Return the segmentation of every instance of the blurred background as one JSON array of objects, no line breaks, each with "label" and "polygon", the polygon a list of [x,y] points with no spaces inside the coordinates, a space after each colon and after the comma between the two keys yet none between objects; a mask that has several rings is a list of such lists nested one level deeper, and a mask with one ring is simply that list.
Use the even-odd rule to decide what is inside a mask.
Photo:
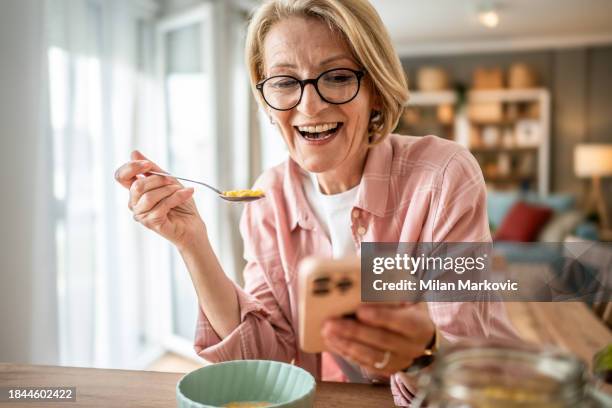
[{"label": "blurred background", "polygon": [[[127,192],[113,180],[113,173],[136,148],[174,174],[207,181],[224,189],[249,187],[263,170],[287,158],[283,143],[251,97],[243,56],[244,37],[248,15],[258,0],[0,0],[0,177],[3,190],[0,213],[0,362],[185,371],[203,364],[192,348],[198,303],[188,274],[173,247],[134,222],[127,207]],[[612,155],[612,2],[608,0],[434,0],[373,0],[374,5],[387,25],[409,79],[411,97],[396,131],[417,136],[433,134],[454,140],[469,148],[480,163],[489,189],[488,206],[491,228],[499,239],[520,241],[611,240]],[[195,197],[220,260],[231,278],[241,282],[242,244],[237,228],[241,207],[218,200],[208,192],[197,190]],[[523,224],[535,211],[537,228],[507,228]]]}]

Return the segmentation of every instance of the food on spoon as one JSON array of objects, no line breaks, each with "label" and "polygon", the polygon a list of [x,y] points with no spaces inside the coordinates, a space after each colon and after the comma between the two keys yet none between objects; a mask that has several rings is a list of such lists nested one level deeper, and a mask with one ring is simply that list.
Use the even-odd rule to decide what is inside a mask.
[{"label": "food on spoon", "polygon": [[263,191],[259,189],[255,190],[244,189],[242,190],[233,190],[225,191],[223,192],[223,196],[230,197],[260,197],[264,195]]}]

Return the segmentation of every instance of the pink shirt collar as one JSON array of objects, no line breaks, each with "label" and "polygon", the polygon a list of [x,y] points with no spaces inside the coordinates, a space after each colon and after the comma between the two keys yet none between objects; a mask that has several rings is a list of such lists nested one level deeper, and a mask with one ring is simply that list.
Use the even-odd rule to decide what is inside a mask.
[{"label": "pink shirt collar", "polygon": [[[387,202],[392,160],[392,146],[387,137],[383,142],[371,148],[368,154],[359,188],[356,202],[354,206],[382,218],[387,212]],[[285,164],[285,175],[283,183],[283,192],[288,204],[287,209],[292,232],[298,225],[304,229],[312,230],[315,225],[315,217],[305,197],[302,184],[302,175],[303,171],[296,162],[289,158]]]}]

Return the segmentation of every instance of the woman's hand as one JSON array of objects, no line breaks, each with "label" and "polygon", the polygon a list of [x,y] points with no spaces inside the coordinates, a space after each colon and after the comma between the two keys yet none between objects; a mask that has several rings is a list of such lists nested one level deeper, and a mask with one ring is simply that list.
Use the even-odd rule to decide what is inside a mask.
[{"label": "woman's hand", "polygon": [[205,228],[192,197],[194,189],[190,188],[184,188],[176,179],[155,175],[146,175],[150,171],[164,172],[161,168],[137,151],[131,153],[131,160],[117,169],[115,173],[115,179],[123,186],[129,190],[128,208],[133,212],[134,219],[150,229],[156,232],[180,248],[195,240],[198,234],[205,234]]},{"label": "woman's hand", "polygon": [[[393,374],[410,366],[415,358],[422,356],[426,347],[431,341],[435,333],[435,327],[429,315],[428,309],[425,303],[400,303],[396,304],[374,304],[360,305],[357,311],[357,320],[337,318],[326,320],[321,333],[329,350],[345,358],[358,364],[373,374],[388,376]],[[386,352],[390,353],[389,358],[385,357]],[[384,367],[379,366],[385,361]]]}]

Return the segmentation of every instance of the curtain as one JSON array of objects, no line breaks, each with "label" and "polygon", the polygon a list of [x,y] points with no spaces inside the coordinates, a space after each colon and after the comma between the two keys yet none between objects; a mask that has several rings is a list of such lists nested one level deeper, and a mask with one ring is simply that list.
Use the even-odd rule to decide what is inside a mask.
[{"label": "curtain", "polygon": [[141,368],[154,350],[155,321],[145,287],[154,274],[145,256],[149,240],[142,235],[146,233],[134,223],[126,206],[127,194],[119,188],[113,178],[114,170],[128,159],[129,152],[135,148],[150,150],[160,129],[156,120],[160,115],[154,71],[154,23],[155,3],[141,0],[46,0],[47,13],[50,113],[52,147],[48,153],[53,163],[53,192],[57,205],[55,229],[58,283],[60,360],[64,365],[128,368]]},{"label": "curtain", "polygon": [[46,67],[46,46],[44,38],[44,4],[37,0],[3,0],[0,5],[0,154],[0,183],[4,189],[0,209],[0,361],[39,364],[57,364],[58,360],[54,237],[50,163],[47,128]]}]

